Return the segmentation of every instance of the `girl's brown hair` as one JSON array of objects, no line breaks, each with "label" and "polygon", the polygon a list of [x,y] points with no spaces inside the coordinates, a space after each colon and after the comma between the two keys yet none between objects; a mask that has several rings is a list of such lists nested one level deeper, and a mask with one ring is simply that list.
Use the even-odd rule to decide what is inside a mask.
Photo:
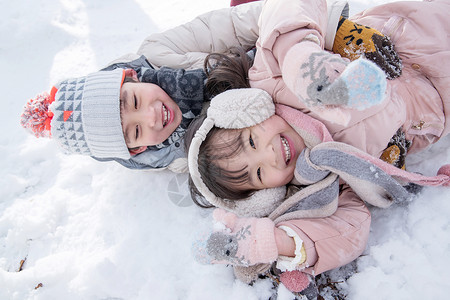
[{"label": "girl's brown hair", "polygon": [[[218,128],[213,128],[209,133],[199,149],[198,164],[200,173],[203,181],[210,191],[220,198],[231,200],[241,200],[250,196],[255,190],[240,190],[232,187],[248,181],[249,175],[245,168],[238,170],[227,170],[217,164],[220,160],[232,158],[239,154],[243,148],[243,140],[240,132],[236,130],[236,134],[232,137],[227,139],[221,138],[225,130]],[[208,97],[211,98],[227,90],[250,87],[248,80],[248,71],[254,61],[241,49],[234,49],[231,55],[216,53],[209,54],[205,60],[204,66],[207,77],[207,81],[205,85]],[[185,134],[185,147],[187,152],[194,136],[206,117],[206,115],[200,115],[191,122]],[[195,203],[201,207],[208,208],[213,206],[204,199],[193,183],[189,175],[189,185],[192,198]]]},{"label": "girl's brown hair", "polygon": [[248,72],[253,63],[252,58],[242,49],[236,49],[238,48],[232,50],[231,55],[227,55],[219,53],[211,53],[205,58],[204,67],[207,77],[207,81],[205,85],[206,92],[210,99],[215,96],[227,90],[243,88],[249,88],[250,86],[248,79]]},{"label": "girl's brown hair", "polygon": [[[242,200],[249,197],[256,190],[245,190],[236,188],[236,187],[249,181],[249,174],[245,166],[241,169],[235,170],[228,170],[220,165],[220,161],[226,159],[231,159],[240,154],[244,146],[242,135],[240,130],[224,129],[214,127],[208,134],[205,140],[199,148],[198,163],[199,172],[203,181],[210,191],[218,197],[229,200]],[[192,121],[185,135],[185,145],[187,153],[194,135],[201,125],[206,117],[206,115],[201,115]],[[191,196],[194,202],[201,207],[208,208],[213,206],[205,200],[192,181],[191,176],[189,176],[189,185]],[[230,133],[224,138],[225,132]]]}]

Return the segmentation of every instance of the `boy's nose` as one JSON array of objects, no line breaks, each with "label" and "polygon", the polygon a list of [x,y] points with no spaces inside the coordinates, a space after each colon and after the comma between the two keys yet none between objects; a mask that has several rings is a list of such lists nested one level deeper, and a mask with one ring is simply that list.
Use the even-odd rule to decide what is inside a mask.
[{"label": "boy's nose", "polygon": [[157,113],[155,108],[150,106],[148,108],[144,109],[142,109],[142,111],[139,117],[140,117],[142,123],[147,125],[149,127],[155,127],[157,119]]}]

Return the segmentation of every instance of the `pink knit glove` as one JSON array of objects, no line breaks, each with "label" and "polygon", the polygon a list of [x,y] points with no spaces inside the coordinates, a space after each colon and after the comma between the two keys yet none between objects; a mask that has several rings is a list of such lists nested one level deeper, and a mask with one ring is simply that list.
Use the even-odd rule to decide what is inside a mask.
[{"label": "pink knit glove", "polygon": [[224,226],[226,227],[210,234],[206,239],[198,241],[194,245],[193,249],[196,259],[203,263],[214,263],[231,264],[237,266],[249,266],[261,263],[270,263],[275,261],[278,256],[278,251],[275,239],[274,228],[274,222],[267,218],[239,218],[234,213],[228,212],[222,209],[216,209],[213,213],[214,220],[219,223],[219,226]]}]

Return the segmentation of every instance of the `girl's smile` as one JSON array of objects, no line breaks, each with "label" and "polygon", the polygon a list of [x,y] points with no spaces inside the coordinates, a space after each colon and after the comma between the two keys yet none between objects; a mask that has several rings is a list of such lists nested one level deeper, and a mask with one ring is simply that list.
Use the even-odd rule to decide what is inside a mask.
[{"label": "girl's smile", "polygon": [[[244,170],[248,172],[248,181],[235,187],[241,190],[248,189],[260,189],[277,187],[285,185],[293,179],[294,172],[297,158],[305,146],[302,139],[294,129],[285,121],[280,117],[275,115],[257,125],[240,131],[243,145],[242,151],[232,158],[224,159],[218,163],[223,168],[230,171],[235,171]],[[228,130],[220,137],[226,139],[232,135],[236,135],[236,131]]]},{"label": "girl's smile", "polygon": [[296,151],[293,143],[288,136],[281,136],[281,139],[282,145],[284,149],[284,156],[286,164],[287,165],[291,162],[291,158],[294,157],[296,157]]}]

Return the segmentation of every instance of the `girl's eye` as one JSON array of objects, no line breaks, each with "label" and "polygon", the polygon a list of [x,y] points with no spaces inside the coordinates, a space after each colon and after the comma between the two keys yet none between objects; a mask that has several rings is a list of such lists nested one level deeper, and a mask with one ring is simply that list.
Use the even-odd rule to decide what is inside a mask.
[{"label": "girl's eye", "polygon": [[257,176],[260,182],[262,182],[261,177],[261,168],[258,168],[257,171]]},{"label": "girl's eye", "polygon": [[135,135],[135,139],[137,140],[139,136],[139,128],[140,127],[136,126]]},{"label": "girl's eye", "polygon": [[134,96],[134,102],[135,108],[136,110],[138,105],[136,96]]},{"label": "girl's eye", "polygon": [[249,137],[249,142],[250,146],[254,149],[256,149],[255,144],[251,135]]}]

